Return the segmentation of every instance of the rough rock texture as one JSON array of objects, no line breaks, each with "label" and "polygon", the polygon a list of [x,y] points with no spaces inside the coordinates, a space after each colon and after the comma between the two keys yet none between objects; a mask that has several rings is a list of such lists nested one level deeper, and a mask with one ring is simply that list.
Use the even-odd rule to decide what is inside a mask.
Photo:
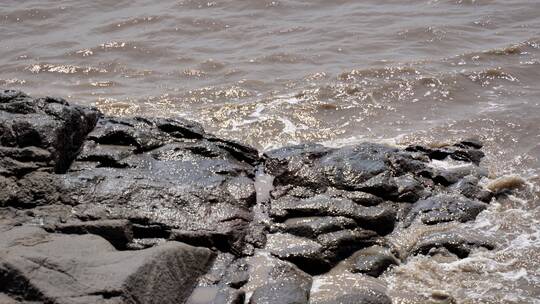
[{"label": "rough rock texture", "polygon": [[89,235],[78,236],[48,233],[37,227],[17,227],[1,234],[0,239],[1,252],[0,265],[0,282],[3,290],[19,299],[30,301],[41,301],[49,303],[86,303],[112,301],[119,296],[124,301],[132,303],[175,303],[187,299],[197,282],[196,278],[207,271],[214,255],[209,249],[189,246],[178,242],[169,242],[156,247],[139,251],[117,251],[105,240],[97,236]]},{"label": "rough rock texture", "polygon": [[[308,144],[285,147],[261,154],[253,148],[208,134],[197,123],[181,119],[104,117],[97,109],[70,105],[58,98],[32,98],[18,91],[0,91],[0,270],[0,303],[188,303],[195,304],[282,303],[391,303],[378,276],[416,254],[433,255],[442,252],[464,258],[477,248],[493,249],[495,244],[468,231],[457,229],[460,223],[474,220],[496,194],[479,184],[488,174],[480,165],[483,155],[481,142],[471,139],[440,147],[414,146],[399,148],[379,144],[365,143],[339,148]],[[255,191],[262,180],[273,181],[271,189]]]}]

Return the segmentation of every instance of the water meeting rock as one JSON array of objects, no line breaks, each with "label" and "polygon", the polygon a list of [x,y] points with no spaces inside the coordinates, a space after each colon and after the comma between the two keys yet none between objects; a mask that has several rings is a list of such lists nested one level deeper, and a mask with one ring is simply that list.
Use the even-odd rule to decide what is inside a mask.
[{"label": "water meeting rock", "polygon": [[[382,282],[375,278],[391,266],[406,262],[407,257],[444,249],[462,258],[478,247],[493,249],[493,244],[470,233],[440,230],[423,236],[395,255],[391,248],[402,231],[474,220],[494,195],[479,183],[486,173],[479,165],[482,157],[481,143],[472,139],[436,148],[415,145],[403,149],[380,144],[364,143],[338,148],[314,144],[293,145],[261,153],[249,146],[206,133],[199,124],[188,120],[144,117],[106,117],[94,108],[74,106],[59,98],[33,98],[16,91],[1,91],[0,99],[0,300],[9,303],[245,303],[391,303]],[[256,180],[262,173],[273,181],[264,194],[257,193]],[[442,166],[447,160],[455,167],[449,169]]]}]

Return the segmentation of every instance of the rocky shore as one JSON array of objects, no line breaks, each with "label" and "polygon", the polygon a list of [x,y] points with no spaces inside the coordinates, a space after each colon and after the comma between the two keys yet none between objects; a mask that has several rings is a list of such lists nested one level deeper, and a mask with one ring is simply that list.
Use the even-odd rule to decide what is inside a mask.
[{"label": "rocky shore", "polygon": [[[495,194],[478,183],[488,173],[479,165],[483,155],[481,142],[472,139],[438,147],[410,146],[403,149],[369,142],[335,149],[316,144],[289,146],[261,154],[254,148],[206,133],[198,123],[180,119],[104,117],[97,109],[72,105],[59,98],[33,98],[16,91],[0,91],[0,287],[0,303],[74,303],[305,304],[392,303],[379,275],[417,254],[465,257],[476,248],[493,249],[497,244],[461,228],[461,223],[474,220],[487,206]],[[432,294],[431,303],[453,303],[450,295]]]}]

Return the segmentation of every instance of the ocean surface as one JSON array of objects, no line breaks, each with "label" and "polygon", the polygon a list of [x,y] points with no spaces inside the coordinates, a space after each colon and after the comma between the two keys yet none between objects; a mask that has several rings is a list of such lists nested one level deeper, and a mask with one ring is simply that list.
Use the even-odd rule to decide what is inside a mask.
[{"label": "ocean surface", "polygon": [[460,303],[540,303],[540,0],[498,0],[228,0],[224,1],[122,0],[0,0],[0,88],[19,89],[36,96],[52,95],[63,97],[74,103],[94,105],[109,115],[183,117],[201,122],[208,131],[248,143],[262,150],[303,142],[318,142],[335,146],[371,141],[400,145],[415,143],[439,144],[476,135],[484,141],[487,156],[483,163],[489,170],[491,177],[520,176],[528,183],[513,195],[492,203],[469,228],[496,240],[497,248],[492,251],[476,251],[466,259],[449,261],[419,256],[383,275],[395,303],[425,303],[425,297],[437,291],[451,294]]}]

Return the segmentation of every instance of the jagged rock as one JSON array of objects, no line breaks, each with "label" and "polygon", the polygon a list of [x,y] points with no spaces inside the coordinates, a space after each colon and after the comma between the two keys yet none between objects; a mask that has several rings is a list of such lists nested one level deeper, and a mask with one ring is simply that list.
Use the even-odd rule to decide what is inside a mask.
[{"label": "jagged rock", "polygon": [[326,272],[339,261],[347,257],[355,251],[359,249],[370,245],[374,243],[378,236],[375,232],[357,228],[355,229],[348,229],[329,232],[315,236],[314,240],[293,235],[286,233],[277,233],[268,235],[268,240],[265,249],[281,259],[292,262],[304,271],[310,274],[320,274]]},{"label": "jagged rock", "polygon": [[411,202],[415,202],[420,199],[428,195],[428,191],[426,191],[424,186],[411,174],[406,174],[393,179],[397,187],[395,197],[397,201]]},{"label": "jagged rock", "polygon": [[479,201],[472,200],[460,195],[439,194],[415,203],[410,211],[404,221],[404,226],[408,228],[416,218],[420,219],[422,223],[430,225],[444,222],[455,221],[464,222],[475,219],[477,215],[487,207],[487,204]]},{"label": "jagged rock", "polygon": [[434,252],[434,250],[443,248],[449,252],[454,254],[460,258],[464,258],[468,256],[473,249],[482,247],[491,250],[495,248],[493,241],[480,236],[472,232],[456,230],[449,231],[446,231],[430,233],[422,236],[410,251],[410,255],[421,254],[430,254]]},{"label": "jagged rock", "polygon": [[319,217],[314,216],[312,217],[308,217],[290,218],[285,221],[282,226],[283,231],[295,235],[302,237],[312,238],[324,233],[353,228],[357,227],[357,223],[353,219],[342,217],[323,216]]},{"label": "jagged rock", "polygon": [[[19,175],[33,170],[32,166],[43,167],[49,167],[56,172],[63,172],[67,170],[71,162],[75,157],[86,135],[93,129],[100,114],[96,109],[70,105],[65,100],[51,97],[34,99],[20,92],[14,91],[2,91],[0,95],[0,145],[4,147],[3,152],[4,157],[2,163],[5,163],[8,153],[13,161],[22,162],[30,162],[30,164],[19,164],[19,166],[12,164],[10,170],[3,169],[4,173]],[[35,160],[38,164],[32,164]],[[18,172],[19,168],[23,172]]]},{"label": "jagged rock", "polygon": [[332,197],[338,197],[345,198],[351,200],[356,203],[365,206],[375,206],[381,204],[384,200],[381,198],[372,194],[360,191],[346,191],[337,189],[330,187],[326,192],[326,194]]},{"label": "jagged rock", "polygon": [[279,282],[277,283],[272,283],[264,285],[256,289],[253,293],[250,299],[249,304],[308,304],[308,291],[304,290],[301,286],[293,283],[293,284],[286,282]]},{"label": "jagged rock", "polygon": [[58,176],[50,173],[36,171],[27,174],[23,177],[16,179],[12,177],[7,178],[0,176],[0,186],[3,190],[0,196],[0,206],[3,207],[9,206],[21,209],[27,209],[39,206],[55,204],[60,203],[69,205],[73,205],[74,203],[66,192]]},{"label": "jagged rock", "polygon": [[462,179],[452,186],[452,189],[468,198],[472,199],[476,199],[487,203],[490,202],[494,194],[490,191],[478,185],[479,181],[477,177],[469,175],[471,176],[466,176]]},{"label": "jagged rock", "polygon": [[362,183],[375,176],[386,171],[390,168],[385,155],[398,150],[382,145],[365,143],[359,145],[335,149],[313,144],[309,145],[301,145],[283,148],[267,152],[265,155],[267,159],[265,163],[267,171],[276,176],[275,184],[288,184],[309,186],[323,188],[330,186],[340,189],[359,190],[358,186]]},{"label": "jagged rock", "polygon": [[387,206],[376,206],[366,207],[355,203],[351,200],[344,198],[333,198],[324,194],[320,194],[306,199],[297,199],[290,196],[284,196],[271,202],[270,215],[278,220],[289,218],[308,216],[320,216],[345,217],[353,219],[357,222],[359,226],[374,230],[383,234],[393,230],[395,219],[395,211]]},{"label": "jagged rock", "polygon": [[309,239],[299,237],[289,234],[276,233],[268,235],[266,248],[269,252],[283,260],[286,260],[292,262],[305,272],[312,274],[326,272],[330,267],[330,262],[325,257],[323,253],[324,247],[317,242]]},{"label": "jagged rock", "polygon": [[0,291],[18,299],[51,303],[91,303],[104,302],[113,299],[118,303],[176,303],[185,301],[196,284],[197,278],[207,270],[213,257],[212,252],[208,249],[192,247],[181,243],[171,242],[150,249],[138,251],[117,251],[103,238],[93,235],[67,235],[47,233],[39,228],[29,227],[18,227],[2,233],[0,237]]},{"label": "jagged rock", "polygon": [[391,253],[389,249],[377,245],[371,247],[360,250],[353,254],[352,259],[354,262],[352,271],[354,272],[366,274],[374,277],[378,277],[380,275],[390,266],[399,264],[399,260]]},{"label": "jagged rock", "polygon": [[[109,219],[126,218],[142,226],[158,226],[163,231],[155,230],[156,235],[147,235],[143,237],[167,237],[195,245],[214,246],[224,250],[242,250],[243,239],[252,216],[250,208],[255,202],[254,177],[254,166],[230,154],[240,147],[236,143],[228,149],[226,141],[207,140],[199,127],[182,121],[175,122],[171,120],[152,120],[141,118],[127,119],[101,119],[94,131],[89,134],[83,152],[74,164],[75,169],[63,176],[64,186],[79,205],[75,207],[76,215],[82,219]],[[189,134],[189,138],[179,138],[183,133]],[[173,136],[163,130],[173,132]]]},{"label": "jagged rock", "polygon": [[448,157],[452,159],[460,161],[471,162],[477,165],[479,164],[481,160],[485,155],[478,147],[482,145],[472,140],[467,140],[455,145],[448,145],[437,148],[433,148],[422,146],[411,146],[406,149],[408,151],[420,152],[425,154],[431,159],[442,160]]},{"label": "jagged rock", "polygon": [[[235,141],[222,139],[206,133],[199,124],[183,119],[142,118],[105,118],[96,109],[70,105],[60,98],[32,98],[16,91],[0,91],[0,273],[0,302],[27,303],[189,303],[193,304],[286,303],[391,303],[381,282],[365,275],[378,276],[390,265],[398,263],[394,254],[379,244],[390,245],[403,261],[410,255],[448,252],[462,258],[478,247],[493,249],[492,242],[459,230],[443,231],[444,227],[475,219],[499,189],[510,189],[523,180],[509,179],[499,181],[489,192],[478,184],[488,172],[478,165],[483,157],[482,144],[474,139],[437,147],[413,146],[404,149],[367,142],[337,149],[315,144],[304,144],[272,150],[260,157],[258,151]],[[269,184],[256,194],[256,171],[260,185],[262,173]],[[309,274],[316,274],[316,284],[311,291],[313,279]],[[190,247],[177,241],[212,249]]]},{"label": "jagged rock", "polygon": [[317,237],[317,241],[322,244],[325,250],[324,253],[325,258],[334,263],[347,257],[360,248],[369,246],[375,243],[378,238],[378,234],[373,231],[359,228],[354,229],[350,229],[337,231],[324,234]]}]

